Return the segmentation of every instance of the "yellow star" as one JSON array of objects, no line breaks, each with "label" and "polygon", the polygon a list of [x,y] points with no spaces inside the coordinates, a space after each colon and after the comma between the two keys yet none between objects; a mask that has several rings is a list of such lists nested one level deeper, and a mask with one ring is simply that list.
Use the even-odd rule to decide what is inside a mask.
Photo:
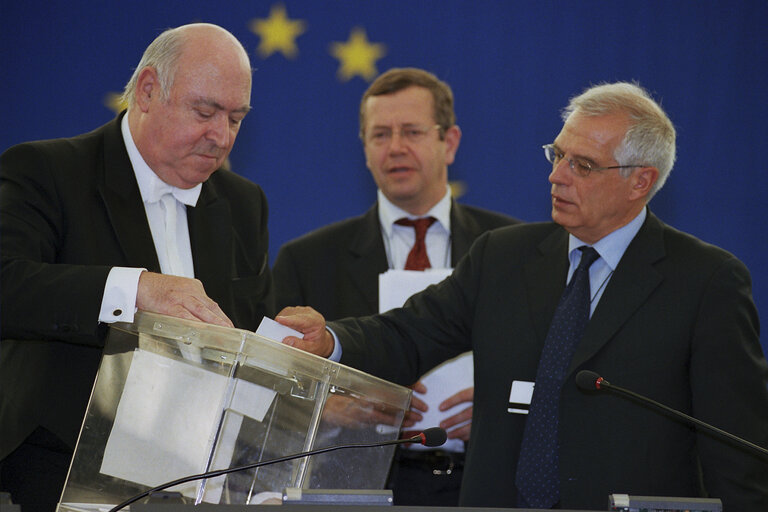
[{"label": "yellow star", "polygon": [[265,19],[257,18],[251,21],[249,25],[251,31],[262,38],[257,50],[258,54],[263,58],[267,58],[278,50],[287,58],[295,58],[298,52],[295,40],[298,36],[305,32],[306,23],[302,20],[292,20],[287,17],[284,5],[275,3],[270,10],[269,18]]},{"label": "yellow star", "polygon": [[464,195],[466,191],[466,183],[462,181],[449,181],[449,185],[451,192],[451,197],[458,199]]},{"label": "yellow star", "polygon": [[351,30],[349,39],[346,43],[338,42],[331,42],[330,53],[341,62],[337,74],[342,81],[347,81],[357,74],[369,82],[378,74],[375,62],[386,54],[386,46],[378,43],[369,43],[364,29],[357,27]]},{"label": "yellow star", "polygon": [[111,92],[105,95],[103,102],[105,106],[117,114],[124,110],[128,108],[128,103],[123,101],[122,102],[121,93]]}]

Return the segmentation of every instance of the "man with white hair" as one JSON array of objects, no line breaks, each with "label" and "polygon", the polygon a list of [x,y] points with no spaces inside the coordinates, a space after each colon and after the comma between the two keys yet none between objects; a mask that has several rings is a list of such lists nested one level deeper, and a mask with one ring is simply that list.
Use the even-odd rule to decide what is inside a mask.
[{"label": "man with white hair", "polygon": [[8,149],[0,159],[0,233],[2,237],[2,344],[0,351],[0,490],[9,491],[25,511],[52,511],[60,494],[102,352],[106,327],[111,322],[132,320],[136,309],[251,330],[273,309],[271,275],[267,263],[267,202],[260,186],[221,168],[234,144],[240,125],[250,108],[251,69],[247,53],[232,34],[218,26],[200,23],[166,30],[151,43],[124,91],[129,107],[113,121],[89,133],[72,138],[25,143]]},{"label": "man with white hair", "polygon": [[667,116],[643,89],[630,83],[599,84],[573,99],[564,112],[564,126],[553,142],[543,147],[550,164],[552,221],[497,229],[480,237],[449,279],[411,298],[405,307],[377,316],[330,322],[326,331],[323,317],[309,308],[285,308],[277,320],[308,334],[303,340],[289,336],[284,342],[327,357],[334,348],[341,349],[341,362],[405,385],[441,361],[467,350],[474,350],[475,384],[472,436],[466,458],[461,504],[467,506],[581,509],[605,509],[609,494],[721,498],[724,510],[768,511],[768,461],[736,444],[694,428],[651,407],[616,395],[580,389],[574,379],[580,371],[591,370],[613,382],[762,446],[768,446],[768,367],[759,343],[759,328],[748,269],[733,255],[668,226],[651,213],[646,204],[667,178],[675,159],[675,129]]}]

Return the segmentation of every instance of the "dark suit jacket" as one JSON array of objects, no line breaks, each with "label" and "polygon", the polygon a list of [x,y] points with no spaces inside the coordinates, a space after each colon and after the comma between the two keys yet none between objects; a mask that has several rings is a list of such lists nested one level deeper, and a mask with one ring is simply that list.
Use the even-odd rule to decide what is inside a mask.
[{"label": "dark suit jacket", "polygon": [[[561,397],[559,428],[562,509],[604,509],[610,493],[671,496],[698,496],[706,493],[723,500],[724,509],[743,512],[768,510],[768,463],[728,442],[694,430],[656,410],[606,392],[585,392],[574,386],[577,371],[590,368],[618,386],[626,387],[761,445],[768,446],[768,366],[760,349],[757,313],[751,297],[751,281],[746,267],[729,253],[673,229],[650,215],[628,248],[606,288],[568,370]],[[474,349],[475,394],[472,439],[469,445],[462,489],[462,505],[506,507],[516,506],[515,472],[526,416],[507,412],[512,381],[534,381],[543,343],[567,274],[567,232],[551,222],[498,229],[481,236],[450,278],[410,299],[405,307],[380,316],[331,322],[343,346],[342,362],[393,381],[408,384],[443,359]]]},{"label": "dark suit jacket", "polygon": [[[2,248],[2,343],[0,350],[0,460],[10,452],[36,427],[43,426],[74,447],[102,352],[106,326],[97,322],[107,274],[112,266],[143,267],[159,273],[159,265],[139,190],[120,132],[120,117],[90,133],[73,138],[27,143],[9,149],[0,158],[0,229]],[[273,314],[271,275],[267,263],[267,202],[259,186],[228,171],[218,170],[204,183],[197,206],[187,208],[195,275],[238,328],[255,329],[264,314]]]},{"label": "dark suit jacket", "polygon": [[[287,306],[310,305],[330,320],[351,316],[362,316],[378,313],[378,276],[389,268],[378,216],[378,207],[375,203],[367,212],[360,216],[340,221],[318,229],[286,244],[281,248],[273,266],[277,312]],[[505,215],[474,207],[452,202],[450,213],[451,219],[451,255],[453,267],[465,255],[476,238],[488,230],[517,223],[516,219]]]}]

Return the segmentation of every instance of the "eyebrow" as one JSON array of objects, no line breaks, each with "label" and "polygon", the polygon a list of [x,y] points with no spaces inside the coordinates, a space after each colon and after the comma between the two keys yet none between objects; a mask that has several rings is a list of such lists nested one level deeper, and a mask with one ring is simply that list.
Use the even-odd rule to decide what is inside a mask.
[{"label": "eyebrow", "polygon": [[[580,160],[586,162],[595,167],[600,167],[595,160],[590,157],[589,157],[582,155],[574,155],[573,158],[574,159]],[[553,142],[553,144],[554,148],[564,155],[565,155],[565,153],[557,144]]]},{"label": "eyebrow", "polygon": [[383,124],[375,125],[371,128],[374,129],[390,129],[393,127],[391,126],[400,127],[414,127],[421,126],[421,123],[415,122],[404,122],[406,123],[402,123],[393,125],[387,125]]},{"label": "eyebrow", "polygon": [[[191,102],[195,106],[203,105],[212,107],[218,110],[224,111],[228,111],[228,109],[216,101],[212,99],[208,98],[202,98]],[[250,105],[245,105],[231,111],[233,112],[242,113],[247,114],[252,108]]]}]

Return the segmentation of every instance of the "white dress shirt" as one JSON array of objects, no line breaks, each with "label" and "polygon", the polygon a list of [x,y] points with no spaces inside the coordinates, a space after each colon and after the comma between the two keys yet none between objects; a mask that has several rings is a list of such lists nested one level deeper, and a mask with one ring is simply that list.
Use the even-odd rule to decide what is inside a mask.
[{"label": "white dress shirt", "polygon": [[432,216],[438,220],[430,226],[426,233],[425,242],[430,263],[432,268],[451,268],[450,217],[451,199],[450,188],[446,186],[446,194],[438,203],[425,214],[417,217],[396,206],[379,190],[378,194],[378,212],[389,268],[400,270],[404,269],[407,258],[415,242],[415,231],[412,227],[395,224],[398,219],[405,218],[413,219]]},{"label": "white dress shirt", "polygon": [[[186,212],[186,205],[194,206],[199,198],[202,185],[200,184],[190,189],[182,189],[169,185],[161,180],[148,166],[139,152],[133,140],[128,124],[128,116],[124,115],[121,124],[121,130],[130,161],[135,173],[162,273],[194,278],[194,271]],[[132,322],[135,314],[139,275],[147,269],[127,267],[113,267],[107,278],[98,321],[109,323],[120,321]],[[175,206],[176,242],[173,246],[177,254],[169,254],[166,245],[166,204]],[[165,194],[172,194],[174,201],[162,200]]]}]

